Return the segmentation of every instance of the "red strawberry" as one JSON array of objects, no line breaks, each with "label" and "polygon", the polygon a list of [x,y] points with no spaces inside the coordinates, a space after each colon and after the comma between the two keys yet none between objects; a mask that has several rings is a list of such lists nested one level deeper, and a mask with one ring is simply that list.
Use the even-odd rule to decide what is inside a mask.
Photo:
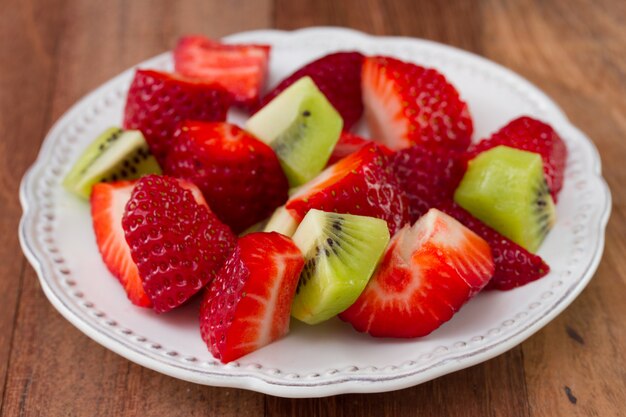
[{"label": "red strawberry", "polygon": [[550,270],[549,266],[537,255],[531,253],[484,224],[452,201],[441,205],[441,210],[455,218],[488,242],[491,248],[495,265],[495,273],[485,289],[509,290],[536,280],[546,275]]},{"label": "red strawberry", "polygon": [[371,141],[355,134],[343,130],[338,140],[328,161],[328,165],[332,165],[341,159],[357,151],[367,144],[371,142]]},{"label": "red strawberry", "polygon": [[288,195],[288,183],[275,154],[271,148],[237,126],[222,122],[201,122],[189,121],[182,124],[175,134],[164,167],[164,174],[186,179],[197,185],[201,190],[214,213],[225,223],[238,233],[269,216],[274,209],[286,202]]},{"label": "red strawberry", "polygon": [[325,211],[361,215],[380,218],[386,221],[392,235],[409,221],[407,201],[389,164],[387,155],[376,144],[371,143],[326,169],[310,182],[301,187],[287,203],[286,208],[297,221],[301,221],[308,211],[313,208]]},{"label": "red strawberry", "polygon": [[363,292],[354,304],[341,314],[340,318],[352,324],[355,329],[379,337],[400,337],[407,338],[427,335],[449,320],[462,305],[485,286],[493,274],[494,267],[489,245],[481,238],[451,217],[435,209],[431,210],[412,226],[406,226],[393,237],[379,266]]},{"label": "red strawberry", "polygon": [[96,240],[102,259],[109,270],[120,282],[124,288],[130,301],[137,306],[150,307],[151,303],[144,291],[137,267],[132,258],[130,249],[125,239],[122,221],[125,207],[131,195],[135,182],[125,181],[110,183],[99,183],[94,186],[90,199],[92,219]]},{"label": "red strawberry", "polygon": [[304,265],[304,257],[296,245],[288,238],[280,234],[274,232],[249,234],[240,239],[235,249],[206,293],[201,306],[200,317],[201,334],[213,356],[225,363],[236,359],[260,348],[282,337],[288,332],[291,307],[300,273]]},{"label": "red strawberry", "polygon": [[179,40],[174,52],[175,71],[186,77],[197,79],[207,82],[220,84],[232,94],[236,103],[246,106],[258,105],[260,92],[267,76],[270,46],[266,45],[238,44],[233,45],[223,44],[200,35],[184,36]]},{"label": "red strawberry", "polygon": [[473,125],[467,104],[461,100],[457,91],[438,71],[387,57],[369,57],[364,60],[362,76],[362,92],[368,126],[374,138],[394,150],[405,148],[418,143],[431,147],[443,147],[450,150],[465,151],[471,141]]},{"label": "red strawberry", "polygon": [[132,257],[137,265],[146,294],[152,301],[154,310],[158,313],[166,312],[182,304],[212,280],[234,246],[236,238],[227,226],[221,223],[202,200],[198,201],[195,196],[200,193],[192,183],[164,176],[148,175],[138,181],[126,206],[122,224]]},{"label": "red strawberry", "polygon": [[[327,164],[327,165],[331,165],[343,158],[354,153],[366,145],[372,142],[372,141],[352,133],[343,130],[335,146]],[[383,145],[378,146],[390,155],[394,153]]]},{"label": "red strawberry", "polygon": [[144,134],[152,152],[161,164],[164,160],[165,155],[168,150],[173,133],[180,122],[188,119],[206,121],[224,121],[232,99],[229,93],[217,84],[190,81],[174,75],[150,70],[137,70],[128,93],[124,114],[124,128],[129,129],[139,129]]},{"label": "red strawberry", "polygon": [[567,155],[567,149],[563,141],[551,126],[533,118],[524,116],[511,121],[488,139],[483,140],[471,147],[468,152],[470,159],[484,151],[500,145],[507,146],[540,154],[542,158],[545,176],[553,198],[555,202],[562,187]]},{"label": "red strawberry", "polygon": [[396,152],[392,158],[392,165],[399,182],[406,194],[409,204],[409,212],[411,216],[411,221],[414,222],[431,208],[447,201],[452,201],[454,193],[466,170],[466,164],[462,154],[454,151],[444,149],[428,148],[421,145],[416,145]]},{"label": "red strawberry", "polygon": [[266,104],[292,84],[304,76],[310,76],[318,87],[341,115],[344,121],[344,129],[348,130],[360,119],[363,112],[363,105],[361,95],[361,68],[363,60],[363,55],[357,52],[338,52],[325,56],[307,64],[282,81],[270,92],[263,99],[260,107]]}]

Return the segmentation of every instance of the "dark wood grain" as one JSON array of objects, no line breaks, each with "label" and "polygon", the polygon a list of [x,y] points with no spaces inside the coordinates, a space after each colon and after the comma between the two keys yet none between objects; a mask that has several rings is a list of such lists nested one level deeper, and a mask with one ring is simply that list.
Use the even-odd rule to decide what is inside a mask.
[{"label": "dark wood grain", "polygon": [[[401,0],[332,1],[263,0],[159,2],[154,1],[0,0],[0,260],[0,351],[1,415],[99,416],[122,415],[161,416],[217,415],[222,416],[400,416],[423,415],[468,416],[623,416],[626,391],[625,323],[626,305],[621,299],[626,292],[626,168],[626,43],[626,2],[614,0],[588,1],[493,0],[475,1],[454,0],[445,2]],[[290,29],[314,25],[346,26],[376,34],[414,36],[451,44],[483,55],[522,74],[553,97],[572,120],[594,140],[602,155],[604,175],[613,191],[613,214],[608,228],[605,255],[593,282],[563,314],[520,346],[485,363],[402,391],[370,395],[346,395],[322,399],[288,400],[240,390],[203,387],[167,377],[130,363],[96,344],[66,322],[47,302],[33,271],[20,254],[16,233],[20,212],[16,191],[22,174],[33,161],[45,132],[66,109],[88,91],[131,65],[170,48],[182,33],[199,32],[217,37],[244,30],[271,27]]]},{"label": "dark wood grain", "polygon": [[[56,2],[50,1],[51,12],[44,17],[35,15],[31,4],[1,4],[0,9],[15,8],[12,13],[0,12],[0,37],[3,41],[0,50],[0,130],[2,134],[0,146],[0,293],[3,297],[0,303],[0,385],[5,390],[8,365],[15,334],[16,315],[19,308],[25,262],[20,250],[16,233],[21,210],[17,196],[20,178],[35,156],[42,136],[50,126],[51,119],[49,112],[53,89],[54,60],[56,41],[59,36],[56,32],[60,17]],[[21,32],[21,36],[14,35]]]}]

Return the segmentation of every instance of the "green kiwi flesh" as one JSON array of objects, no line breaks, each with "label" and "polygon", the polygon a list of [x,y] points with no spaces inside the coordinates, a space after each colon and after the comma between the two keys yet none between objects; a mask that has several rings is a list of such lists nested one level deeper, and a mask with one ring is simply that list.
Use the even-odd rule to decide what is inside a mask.
[{"label": "green kiwi flesh", "polygon": [[292,307],[292,316],[308,324],[315,324],[327,320],[343,311],[356,301],[368,282],[385,250],[390,238],[386,222],[380,219],[370,217],[324,212],[312,208],[301,222],[292,238],[305,256],[305,265],[300,277]]},{"label": "green kiwi flesh", "polygon": [[497,231],[531,252],[536,252],[556,221],[556,210],[545,179],[542,160],[539,154],[503,146],[499,146],[481,153],[470,161],[465,175],[455,193],[454,199],[457,203],[476,217]]},{"label": "green kiwi flesh", "polygon": [[286,89],[251,117],[246,124],[246,130],[271,146],[275,151],[291,187],[295,187],[305,183],[317,175],[325,167],[335,145],[339,138],[343,125],[341,116],[318,88],[310,77],[303,77]]},{"label": "green kiwi flesh", "polygon": [[91,143],[82,154],[64,179],[63,184],[67,190],[83,198],[88,199],[91,193],[94,184],[101,182],[107,182],[136,179],[148,174],[161,174],[161,169],[155,159],[150,152],[149,148],[141,132],[136,130],[125,131],[115,126],[106,130]]}]

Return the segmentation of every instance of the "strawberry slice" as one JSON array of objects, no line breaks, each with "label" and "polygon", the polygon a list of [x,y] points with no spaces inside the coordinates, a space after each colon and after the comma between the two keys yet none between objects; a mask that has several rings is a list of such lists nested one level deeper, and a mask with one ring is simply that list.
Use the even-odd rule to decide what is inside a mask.
[{"label": "strawberry slice", "polygon": [[483,239],[451,217],[435,209],[432,209],[411,227],[407,226],[398,232],[392,239],[377,270],[356,302],[339,316],[357,330],[378,337],[394,337],[409,338],[427,335],[449,320],[462,305],[485,286],[493,274],[494,266],[489,246]]},{"label": "strawberry slice", "polygon": [[122,221],[125,207],[130,198],[135,182],[127,181],[120,181],[112,183],[99,183],[94,186],[90,199],[92,220],[97,245],[103,261],[111,273],[117,278],[124,288],[129,299],[133,304],[143,307],[151,307],[151,303],[144,290],[137,267],[132,258],[130,249],[125,239]]},{"label": "strawberry slice", "polygon": [[442,203],[453,200],[454,193],[466,170],[466,163],[463,154],[453,151],[444,149],[430,148],[420,145],[416,145],[398,151],[393,155],[391,164],[401,186],[405,192],[409,203],[409,211],[412,223],[416,221],[431,208],[436,207]]},{"label": "strawberry slice", "polygon": [[300,188],[286,204],[286,208],[296,221],[300,222],[309,210],[313,208],[324,211],[360,215],[380,218],[386,221],[391,235],[409,222],[407,201],[388,162],[388,157],[384,151],[374,143],[370,143],[354,153],[327,168],[311,181]]},{"label": "strawberry slice", "polygon": [[361,118],[363,111],[363,105],[361,95],[361,69],[364,56],[357,52],[338,52],[325,56],[307,64],[282,81],[270,92],[263,99],[260,108],[266,104],[296,81],[305,76],[310,76],[318,87],[341,115],[344,122],[344,129],[348,130]]},{"label": "strawberry slice", "polygon": [[221,223],[208,207],[202,198],[199,190],[191,183],[164,176],[149,175],[141,178],[134,188],[122,219],[122,225],[132,257],[138,268],[144,290],[153,303],[153,309],[158,313],[166,312],[182,304],[212,280],[219,270],[235,244],[236,238],[227,226]]},{"label": "strawberry slice", "polygon": [[228,92],[218,85],[192,81],[174,75],[152,70],[137,70],[128,93],[124,114],[124,128],[129,129],[137,129],[141,130],[158,162],[162,164],[169,148],[171,139],[178,124],[183,120],[224,121],[232,99]]},{"label": "strawberry slice", "polygon": [[199,187],[214,213],[225,223],[238,233],[269,216],[275,209],[287,201],[288,193],[288,183],[274,152],[270,147],[235,125],[222,122],[199,122],[189,121],[182,124],[175,134],[163,168],[165,174],[189,180]]},{"label": "strawberry slice", "polygon": [[362,90],[367,122],[373,138],[386,145],[394,151],[420,143],[430,147],[440,147],[464,152],[470,144],[473,130],[473,125],[467,104],[461,100],[455,87],[438,71],[388,57],[367,57],[363,63],[362,80]]},{"label": "strawberry slice", "polygon": [[567,149],[563,141],[550,125],[529,117],[523,116],[511,121],[488,139],[483,140],[471,146],[468,152],[468,158],[471,159],[480,153],[497,146],[503,145],[540,154],[543,161],[544,173],[552,196],[555,202],[562,187],[567,156]]},{"label": "strawberry slice", "polygon": [[217,83],[221,85],[233,95],[236,104],[248,107],[259,104],[260,92],[267,77],[269,56],[271,47],[267,45],[245,44],[225,44],[212,40],[201,35],[191,35],[180,38],[174,52],[174,60],[176,72],[186,77],[197,79],[210,83]]},{"label": "strawberry slice", "polygon": [[481,222],[455,203],[450,201],[443,204],[440,209],[456,219],[488,242],[492,251],[495,267],[494,275],[485,289],[509,290],[539,279],[548,274],[550,268],[540,256],[531,253]]},{"label": "strawberry slice", "polygon": [[300,274],[304,265],[304,257],[296,245],[288,238],[280,234],[273,232],[248,234],[239,240],[236,247],[217,276],[214,282],[206,292],[201,306],[200,317],[201,334],[213,356],[226,363],[256,350],[282,337],[288,332],[291,306]]}]

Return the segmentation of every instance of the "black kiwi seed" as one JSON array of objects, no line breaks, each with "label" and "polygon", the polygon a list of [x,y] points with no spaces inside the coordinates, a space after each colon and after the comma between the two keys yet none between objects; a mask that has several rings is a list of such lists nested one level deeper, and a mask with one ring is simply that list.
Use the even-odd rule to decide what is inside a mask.
[{"label": "black kiwi seed", "polygon": [[[342,247],[340,241],[332,238],[333,237],[328,237],[327,239],[316,246],[314,250],[315,255],[308,260],[307,261],[304,266],[296,289],[296,294],[299,294],[302,286],[307,284],[316,269],[316,264],[321,256],[330,257],[332,252],[335,256],[340,256],[338,247]],[[337,231],[342,231],[342,219],[336,219],[331,222],[330,226]]]},{"label": "black kiwi seed", "polygon": [[106,151],[111,145],[114,142],[120,137],[123,132],[121,131],[123,130],[117,130],[107,137],[105,141],[98,146],[99,151],[102,152]]},{"label": "black kiwi seed", "polygon": [[137,166],[144,160],[148,159],[151,155],[147,147],[141,147],[135,151],[134,155],[130,156],[121,163],[120,170],[116,172],[110,173],[108,178],[104,178],[103,181],[112,182],[116,181],[120,179],[127,179],[137,174],[138,170]]},{"label": "black kiwi seed", "polygon": [[[148,145],[140,140],[136,132],[126,141],[123,140],[127,138],[124,131],[119,130],[115,132],[108,133],[106,137],[100,136],[98,140],[97,152],[89,152],[89,160],[85,162],[84,168],[81,166],[80,178],[76,180],[77,186],[83,184],[78,181],[111,182],[133,178],[137,178],[138,173],[149,172],[154,172],[158,167],[149,152]],[[107,159],[101,159],[102,155],[112,155]],[[83,190],[76,190],[82,194]],[[97,177],[100,181],[94,181]]]},{"label": "black kiwi seed", "polygon": [[296,288],[296,294],[298,294],[300,290],[301,286],[305,285],[310,279],[311,274],[314,272],[316,264],[316,258],[310,258],[305,264]]},{"label": "black kiwi seed", "polygon": [[310,111],[306,110],[301,114],[305,117],[309,117],[311,115]]},{"label": "black kiwi seed", "polygon": [[[329,237],[324,243],[324,245],[320,245],[315,247],[315,256],[309,259],[305,264],[302,271],[296,290],[296,294],[300,294],[299,293],[301,286],[305,285],[310,279],[310,277],[314,272],[316,268],[316,263],[320,256],[330,257],[331,253],[331,249],[334,255],[338,255],[337,246],[340,246],[339,242],[334,240]],[[339,221],[333,222],[333,226],[341,227]],[[328,247],[327,249],[326,244]]]},{"label": "black kiwi seed", "polygon": [[550,213],[546,210],[548,206],[548,200],[550,197],[549,189],[545,178],[542,178],[535,187],[535,197],[533,201],[534,207],[533,211],[537,217],[538,232],[541,238],[546,236],[550,229]]}]

